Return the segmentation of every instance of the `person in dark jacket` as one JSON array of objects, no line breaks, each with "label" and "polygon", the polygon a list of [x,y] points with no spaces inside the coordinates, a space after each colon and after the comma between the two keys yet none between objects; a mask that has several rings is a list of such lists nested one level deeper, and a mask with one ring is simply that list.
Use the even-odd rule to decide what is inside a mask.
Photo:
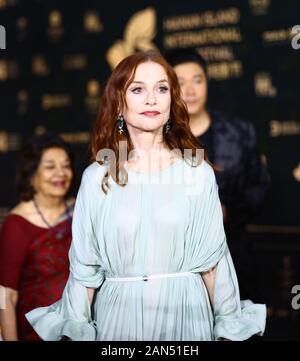
[{"label": "person in dark jacket", "polygon": [[262,163],[260,154],[258,149],[255,130],[252,124],[246,120],[231,116],[207,107],[208,87],[207,63],[195,49],[173,49],[164,54],[168,62],[173,66],[178,78],[181,88],[183,100],[185,101],[190,117],[190,126],[193,133],[198,139],[200,144],[206,151],[209,159],[216,168],[216,177],[219,188],[219,194],[222,205],[224,224],[229,246],[231,250],[240,285],[241,298],[259,299],[260,298],[253,254],[253,248],[246,236],[246,226],[260,211],[266,197],[269,181],[266,165]]}]

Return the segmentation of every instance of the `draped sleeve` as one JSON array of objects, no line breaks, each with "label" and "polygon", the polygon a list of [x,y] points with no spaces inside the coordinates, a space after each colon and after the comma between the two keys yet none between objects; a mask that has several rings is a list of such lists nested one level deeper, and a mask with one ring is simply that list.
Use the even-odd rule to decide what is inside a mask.
[{"label": "draped sleeve", "polygon": [[98,169],[102,167],[95,162],[84,171],[82,178],[75,205],[72,227],[72,243],[69,251],[70,269],[70,274],[61,299],[50,306],[37,308],[26,314],[26,317],[40,337],[44,340],[58,340],[63,335],[70,337],[73,341],[91,341],[96,339],[96,332],[97,328],[92,316],[90,303],[88,298],[87,287],[92,288],[99,288],[104,280],[104,273],[100,263],[100,258],[97,237],[94,231],[94,223],[95,213],[102,202],[100,190],[101,176]]},{"label": "draped sleeve", "polygon": [[227,339],[234,341],[243,341],[254,335],[262,336],[265,330],[266,318],[266,306],[263,304],[255,304],[250,300],[245,300],[241,301],[236,273],[228,247],[226,247],[226,251],[218,263],[215,279],[214,292],[214,318],[215,322],[214,327],[214,336],[216,340]]},{"label": "draped sleeve", "polygon": [[194,244],[191,259],[192,263],[192,271],[201,273],[217,267],[214,285],[214,298],[213,303],[214,325],[214,336],[215,340],[220,340],[224,338],[231,340],[245,340],[256,334],[261,336],[265,330],[266,314],[266,306],[263,304],[255,304],[249,300],[240,301],[239,287],[235,270],[227,243],[224,228],[222,210],[218,192],[218,187],[213,169],[207,162],[203,161],[199,168],[197,179],[196,189],[192,197],[192,206],[193,218],[191,224],[191,234]]},{"label": "draped sleeve", "polygon": [[190,189],[187,194],[190,204],[190,220],[188,237],[191,238],[190,249],[188,250],[190,267],[192,272],[203,272],[207,271],[215,266],[224,254],[227,245],[226,240],[222,217],[222,211],[218,193],[218,188],[213,169],[205,160],[197,167],[194,177],[190,184]]}]

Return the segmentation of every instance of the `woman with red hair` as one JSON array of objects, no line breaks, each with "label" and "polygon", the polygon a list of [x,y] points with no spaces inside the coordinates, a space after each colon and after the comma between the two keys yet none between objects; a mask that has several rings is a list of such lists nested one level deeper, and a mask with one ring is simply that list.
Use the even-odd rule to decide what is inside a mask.
[{"label": "woman with red hair", "polygon": [[236,275],[228,249],[222,221],[222,212],[213,168],[197,146],[197,140],[190,131],[187,110],[180,96],[180,89],[175,72],[158,52],[150,51],[134,54],[124,59],[113,72],[107,83],[92,138],[93,162],[84,172],[76,202],[72,228],[73,237],[70,253],[70,275],[61,300],[48,307],[37,308],[27,314],[27,318],[41,338],[45,340],[155,340],[242,340],[264,332],[266,313],[265,305],[253,304],[250,300],[240,301]]}]

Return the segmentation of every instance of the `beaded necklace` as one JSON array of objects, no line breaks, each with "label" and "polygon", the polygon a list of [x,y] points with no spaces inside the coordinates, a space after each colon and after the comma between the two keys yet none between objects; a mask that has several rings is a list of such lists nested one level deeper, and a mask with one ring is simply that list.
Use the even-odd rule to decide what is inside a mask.
[{"label": "beaded necklace", "polygon": [[[43,214],[40,209],[37,203],[35,198],[33,198],[33,202],[36,209],[41,218],[45,224],[46,224],[49,229],[48,235],[48,239],[52,236],[50,235],[54,233],[52,232],[56,232],[56,239],[61,239],[66,235],[68,226],[63,229],[56,231],[55,230],[55,226],[50,225]],[[66,201],[64,200],[66,211],[68,223],[71,225],[71,217],[69,208]]]}]

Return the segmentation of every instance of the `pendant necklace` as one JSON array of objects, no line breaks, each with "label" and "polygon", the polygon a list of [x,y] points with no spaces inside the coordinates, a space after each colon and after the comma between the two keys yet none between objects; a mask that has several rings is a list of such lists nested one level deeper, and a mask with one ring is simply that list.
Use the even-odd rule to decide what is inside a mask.
[{"label": "pendant necklace", "polygon": [[[37,211],[44,223],[48,226],[49,230],[48,235],[48,240],[54,231],[55,226],[53,226],[50,224],[48,222],[45,218],[38,205],[35,198],[33,198],[33,202],[35,207]],[[66,201],[64,199],[64,202],[66,210],[68,223],[71,224],[71,221],[70,212]],[[62,239],[66,232],[63,232],[63,230],[60,230],[56,232],[56,238],[58,239]]]}]

